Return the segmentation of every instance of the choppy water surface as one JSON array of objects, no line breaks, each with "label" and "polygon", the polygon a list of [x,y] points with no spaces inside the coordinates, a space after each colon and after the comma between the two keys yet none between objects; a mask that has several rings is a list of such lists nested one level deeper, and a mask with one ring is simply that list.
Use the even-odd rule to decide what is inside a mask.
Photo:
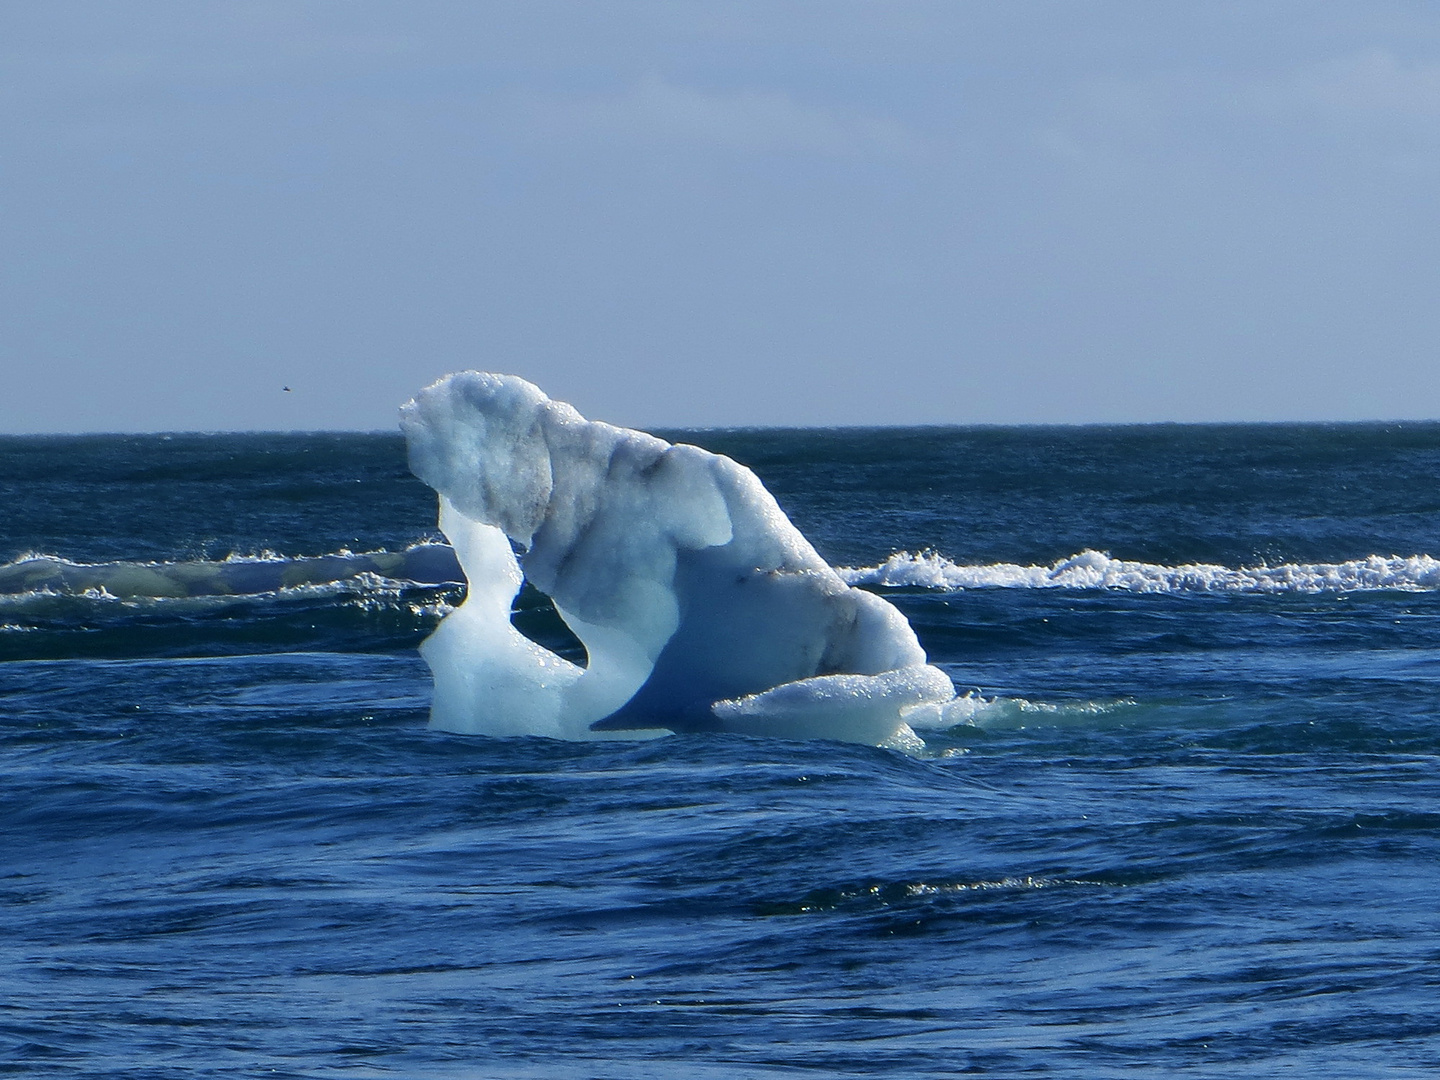
[{"label": "choppy water surface", "polygon": [[[1440,727],[1439,426],[1354,425],[689,433],[755,468],[822,553],[905,610],[930,653],[974,699],[969,719],[914,756],[863,747],[711,735],[598,745],[448,736],[424,728],[430,681],[414,647],[461,595],[428,491],[406,473],[399,437],[380,435],[0,438],[0,1072],[28,1076],[683,1077],[997,1075],[1430,1076],[1440,1067]],[[561,649],[568,640],[542,598],[523,594],[517,623]]]}]

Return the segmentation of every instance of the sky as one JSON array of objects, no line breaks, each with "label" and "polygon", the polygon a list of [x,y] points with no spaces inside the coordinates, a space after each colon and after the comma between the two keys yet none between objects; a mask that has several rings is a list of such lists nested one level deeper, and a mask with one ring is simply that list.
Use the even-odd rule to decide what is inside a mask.
[{"label": "sky", "polygon": [[394,428],[397,406],[444,372],[469,368],[517,373],[593,418],[640,426],[1332,420],[1440,418],[1440,6],[1430,2],[1027,0],[726,0],[519,0],[0,0],[0,432]]}]

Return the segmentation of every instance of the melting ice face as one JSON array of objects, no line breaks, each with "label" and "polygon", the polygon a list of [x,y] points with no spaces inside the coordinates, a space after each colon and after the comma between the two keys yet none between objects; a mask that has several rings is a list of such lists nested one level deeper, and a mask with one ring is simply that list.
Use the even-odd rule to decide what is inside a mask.
[{"label": "melting ice face", "polygon": [[[431,725],[446,730],[500,735],[531,734],[578,739],[625,732],[721,730],[799,738],[826,737],[880,745],[914,742],[908,721],[936,721],[955,692],[947,675],[929,664],[909,624],[893,605],[842,581],[791,523],[755,475],[729,458],[585,418],[517,377],[467,372],[440,379],[401,409],[412,470],[440,494],[440,526],[453,545],[469,584],[467,598],[421,647],[436,682]],[[528,640],[510,623],[511,604],[524,579],[547,595],[588,652],[583,668]]]}]

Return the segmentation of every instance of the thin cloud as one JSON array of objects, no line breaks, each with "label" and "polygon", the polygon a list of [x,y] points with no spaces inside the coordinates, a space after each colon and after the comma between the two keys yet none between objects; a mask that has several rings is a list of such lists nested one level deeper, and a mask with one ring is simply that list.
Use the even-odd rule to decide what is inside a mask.
[{"label": "thin cloud", "polygon": [[1431,121],[1440,114],[1440,63],[1406,63],[1389,50],[1375,47],[1353,55],[1342,57],[1293,72],[1284,78],[1252,89],[1254,100],[1278,110],[1302,110],[1347,121],[1371,121],[1382,118],[1394,121]]},{"label": "thin cloud", "polygon": [[723,93],[679,85],[651,75],[618,94],[585,98],[530,95],[522,106],[531,135],[551,139],[592,139],[633,144],[687,144],[736,153],[767,154],[795,154],[838,157],[914,157],[924,153],[925,141],[902,124],[881,114],[816,107],[780,91],[749,89]]},{"label": "thin cloud", "polygon": [[1045,155],[1069,168],[1104,180],[1137,174],[1156,162],[1192,167],[1201,162],[1249,162],[1275,159],[1256,146],[1349,145],[1352,164],[1435,164],[1430,157],[1440,146],[1435,120],[1440,117],[1440,62],[1405,61],[1388,49],[1372,48],[1354,53],[1268,71],[1209,71],[1196,67],[1130,76],[1101,76],[1075,83],[1054,115],[1034,129],[1031,140]]}]

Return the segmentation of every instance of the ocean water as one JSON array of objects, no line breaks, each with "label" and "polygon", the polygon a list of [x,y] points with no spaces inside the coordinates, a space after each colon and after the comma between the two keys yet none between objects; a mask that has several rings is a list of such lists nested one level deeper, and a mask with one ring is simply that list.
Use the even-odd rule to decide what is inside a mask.
[{"label": "ocean water", "polygon": [[[908,754],[853,745],[710,735],[596,745],[450,735],[426,730],[430,682],[415,646],[462,595],[429,490],[408,475],[401,438],[386,434],[0,438],[0,1075],[75,1077],[718,1078],[820,1076],[1435,1076],[1440,1056],[1440,424],[670,432],[750,464],[827,559],[898,605],[970,702],[966,721]],[[525,633],[573,656],[575,647],[542,596],[525,593],[515,616]]]}]

